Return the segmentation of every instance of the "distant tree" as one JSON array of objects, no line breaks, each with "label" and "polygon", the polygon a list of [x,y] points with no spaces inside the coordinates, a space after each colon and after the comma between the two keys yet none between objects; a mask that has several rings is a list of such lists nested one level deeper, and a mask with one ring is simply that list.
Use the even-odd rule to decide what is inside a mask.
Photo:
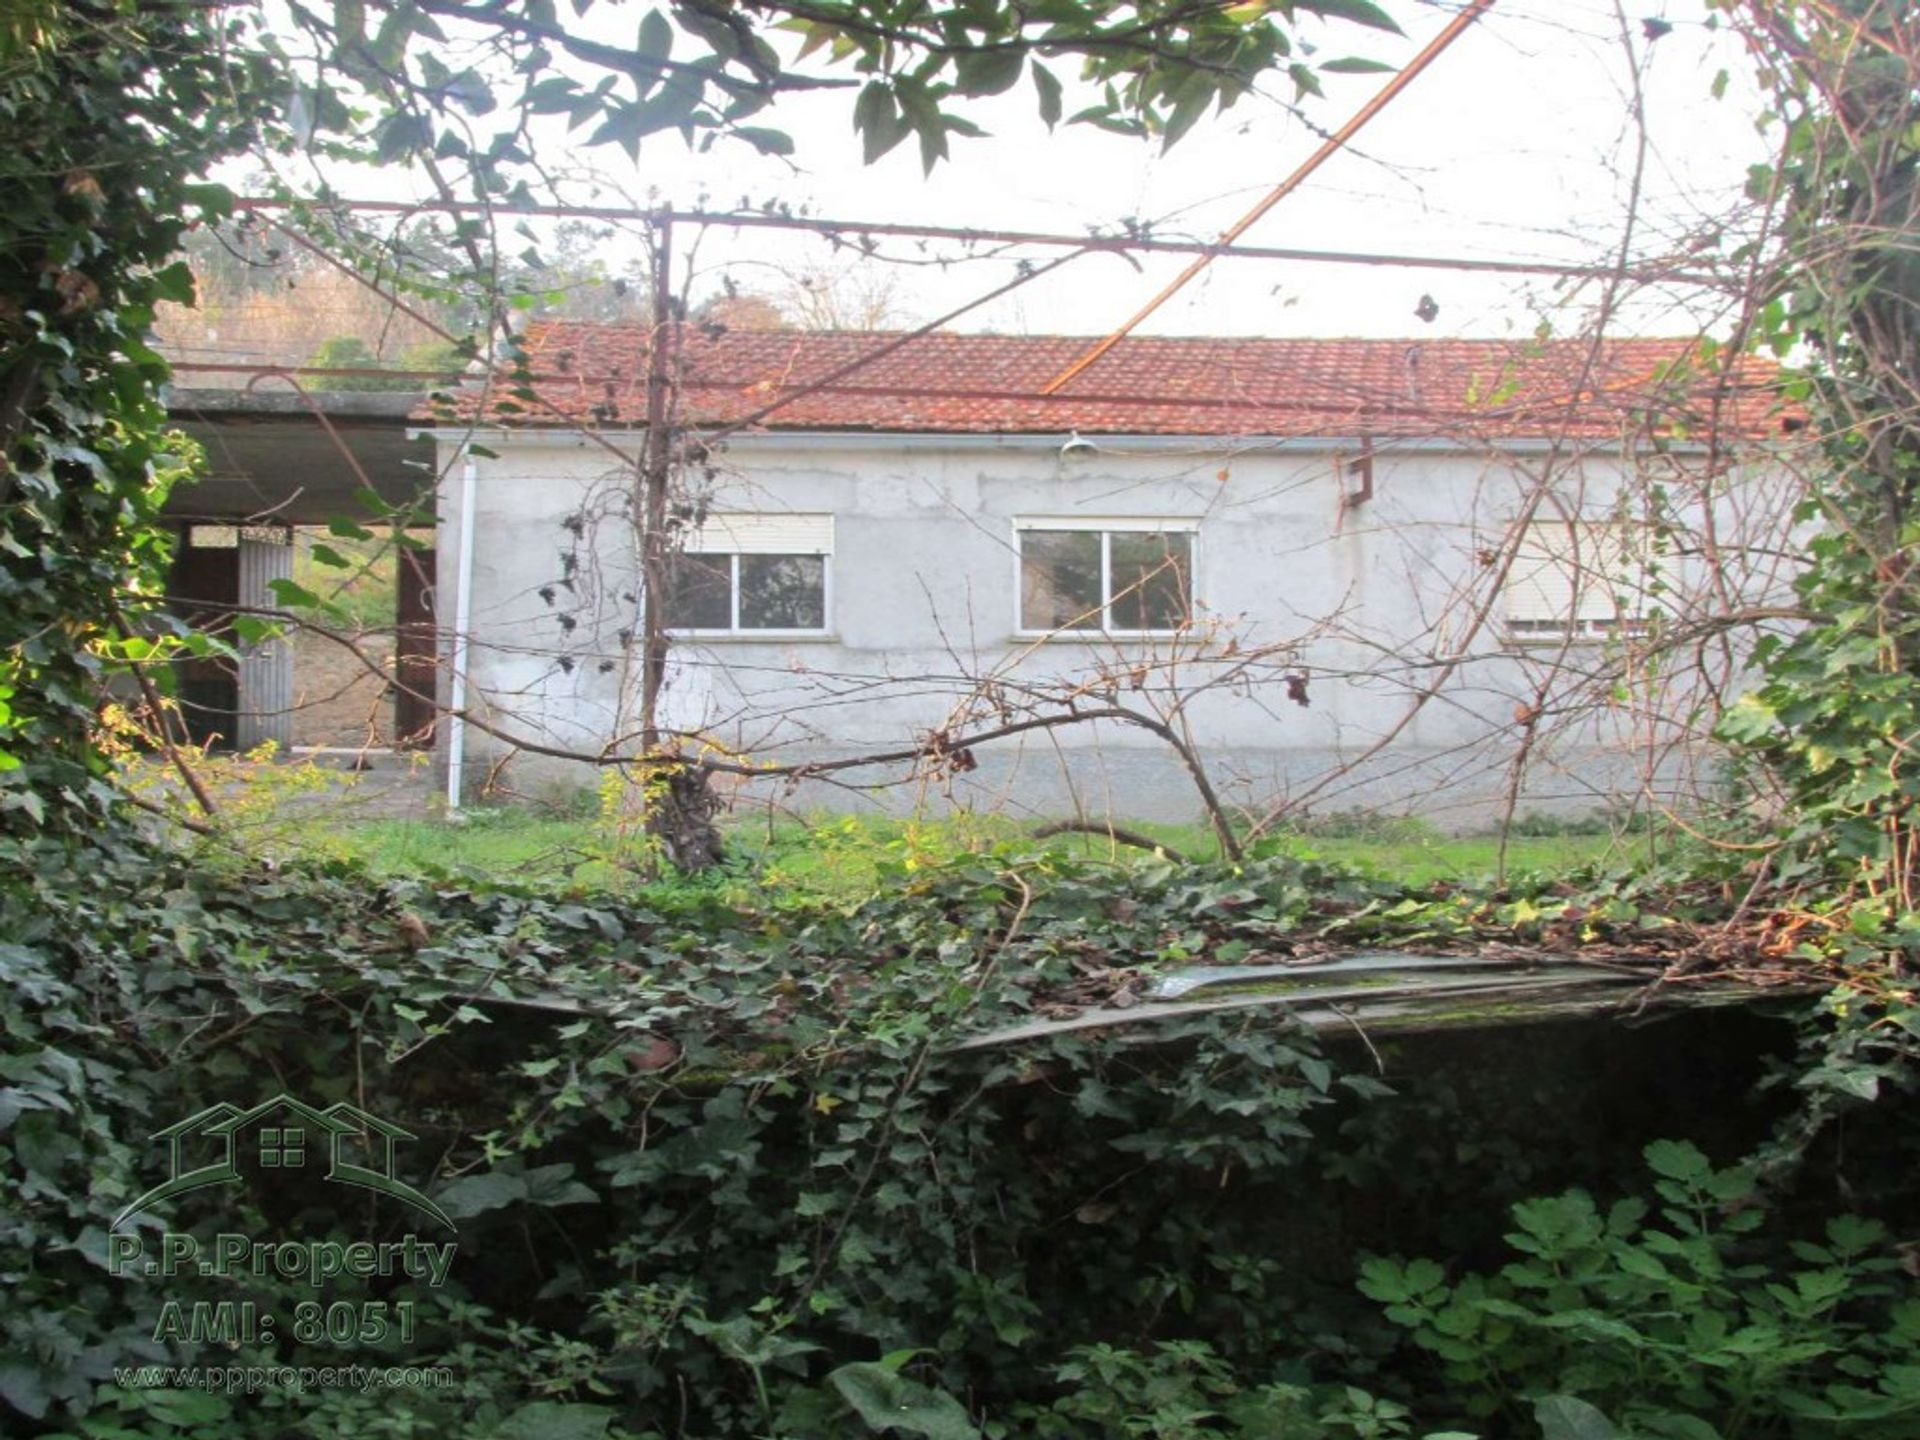
[{"label": "distant tree", "polygon": [[[355,336],[336,336],[328,339],[306,362],[307,367],[320,370],[370,370],[388,368],[365,341]],[[335,391],[358,392],[391,392],[425,388],[404,376],[383,376],[368,374],[335,374],[315,377],[315,387]]]},{"label": "distant tree", "polygon": [[899,276],[882,265],[864,260],[845,266],[773,267],[776,278],[768,289],[748,289],[728,280],[723,291],[694,307],[696,321],[719,323],[736,330],[881,331],[904,327],[911,320],[899,299]]},{"label": "distant tree", "polygon": [[430,342],[410,347],[395,361],[380,356],[359,336],[330,337],[305,361],[306,367],[317,370],[394,370],[400,372],[392,375],[367,374],[323,375],[313,377],[312,388],[350,392],[422,392],[434,383],[419,372],[447,375],[460,373],[466,363],[452,344]]},{"label": "distant tree", "polygon": [[900,328],[909,321],[900,299],[898,272],[866,259],[838,266],[822,265],[784,272],[785,286],[777,294],[777,303],[792,316],[798,328],[813,331],[843,330],[874,331]]},{"label": "distant tree", "polygon": [[704,327],[720,326],[737,331],[788,331],[796,328],[793,320],[777,301],[767,295],[747,290],[735,290],[716,295],[694,307],[691,317],[695,323]]}]

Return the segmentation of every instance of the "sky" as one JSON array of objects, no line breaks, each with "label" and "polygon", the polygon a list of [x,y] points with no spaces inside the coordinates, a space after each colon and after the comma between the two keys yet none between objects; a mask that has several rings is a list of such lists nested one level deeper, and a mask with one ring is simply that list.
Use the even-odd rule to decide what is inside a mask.
[{"label": "sky", "polygon": [[[1629,250],[1637,261],[1679,255],[1690,238],[1738,213],[1747,168],[1768,158],[1768,139],[1753,122],[1760,109],[1737,38],[1711,27],[1701,0],[1630,0],[1626,11],[1599,0],[1501,0],[1355,139],[1246,235],[1245,244],[1602,265],[1616,258],[1629,212],[1636,216]],[[1211,241],[1310,155],[1320,139],[1288,105],[1290,86],[1278,79],[1271,95],[1252,97],[1201,124],[1173,149],[1072,125],[1047,132],[1025,84],[970,111],[992,138],[953,141],[953,157],[925,177],[911,140],[871,167],[861,165],[845,92],[790,96],[757,122],[785,128],[798,146],[791,162],[757,156],[739,143],[691,154],[677,136],[650,137],[634,165],[615,150],[585,152],[556,135],[555,155],[592,156],[571,197],[582,203],[656,203],[709,208],[780,205],[825,218],[1082,233],[1145,223],[1160,237]],[[1532,334],[1544,319],[1562,334],[1591,321],[1600,287],[1556,285],[1551,279],[1280,262],[1219,262],[1141,327],[1142,333],[1448,337]],[[954,328],[1030,333],[1103,333],[1122,323],[1186,264],[1185,257],[1087,256],[956,323]],[[747,291],[780,291],[797,272],[845,270],[848,258],[796,235],[719,229],[680,238],[687,290],[697,300],[730,279]],[[1016,255],[968,259],[959,248],[891,243],[894,320],[924,323],[1013,277]],[[1455,10],[1423,0],[1389,0],[1406,38],[1303,18],[1300,36],[1327,55],[1351,53],[1402,65]],[[1636,288],[1613,316],[1613,328],[1643,335],[1725,327],[1722,299],[1672,286]],[[1327,75],[1325,98],[1303,102],[1311,122],[1331,130],[1361,105],[1388,77]],[[1632,123],[1636,71],[1645,129]],[[1439,309],[1430,323],[1415,314],[1425,296]],[[1719,70],[1730,76],[1722,99],[1709,93]],[[1672,27],[1650,41],[1644,20]]]}]

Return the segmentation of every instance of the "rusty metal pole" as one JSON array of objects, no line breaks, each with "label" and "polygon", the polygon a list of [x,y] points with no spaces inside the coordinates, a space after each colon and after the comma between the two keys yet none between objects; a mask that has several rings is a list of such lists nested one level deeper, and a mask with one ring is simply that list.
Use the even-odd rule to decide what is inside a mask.
[{"label": "rusty metal pole", "polygon": [[666,527],[672,471],[672,442],[668,421],[672,378],[670,344],[674,329],[671,286],[672,222],[663,215],[657,218],[652,250],[652,328],[648,350],[647,415],[637,499],[641,519],[642,649],[641,734],[643,754],[650,757],[660,748],[659,705],[665,682],[669,643],[664,610],[669,558]]}]

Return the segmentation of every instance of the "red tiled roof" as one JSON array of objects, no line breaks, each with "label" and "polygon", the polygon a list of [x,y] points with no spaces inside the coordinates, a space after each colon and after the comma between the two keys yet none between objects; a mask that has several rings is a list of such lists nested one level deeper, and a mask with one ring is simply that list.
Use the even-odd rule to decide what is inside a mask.
[{"label": "red tiled roof", "polygon": [[[708,428],[748,421],[754,430],[1183,435],[1456,435],[1464,439],[1568,434],[1594,439],[1642,433],[1701,433],[1716,415],[1723,430],[1754,438],[1780,429],[1774,367],[1747,356],[1723,373],[1712,364],[1682,365],[1694,343],[1679,339],[1625,339],[1603,342],[1129,337],[1053,396],[1039,391],[1095,342],[1091,338],[937,333],[907,340],[882,358],[834,379],[835,372],[902,336],[857,332],[707,331],[690,324],[679,331],[677,422]],[[642,427],[646,419],[649,326],[536,320],[527,335],[532,395],[509,396],[509,382],[469,388],[427,416],[530,426]],[[759,421],[756,412],[786,401]]]}]

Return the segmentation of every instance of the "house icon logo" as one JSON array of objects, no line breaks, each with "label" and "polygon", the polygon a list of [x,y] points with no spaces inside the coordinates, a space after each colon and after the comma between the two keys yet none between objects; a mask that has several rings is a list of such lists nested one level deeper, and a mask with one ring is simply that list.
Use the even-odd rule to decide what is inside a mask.
[{"label": "house icon logo", "polygon": [[182,1194],[217,1185],[243,1183],[242,1157],[261,1170],[305,1170],[311,1155],[326,1159],[325,1179],[386,1195],[410,1206],[452,1230],[455,1224],[435,1202],[394,1176],[394,1142],[416,1138],[410,1132],[343,1100],[321,1111],[283,1093],[246,1110],[223,1101],[155,1133],[151,1138],[167,1143],[170,1179],[134,1199],[113,1219],[114,1231],[147,1207]]}]

